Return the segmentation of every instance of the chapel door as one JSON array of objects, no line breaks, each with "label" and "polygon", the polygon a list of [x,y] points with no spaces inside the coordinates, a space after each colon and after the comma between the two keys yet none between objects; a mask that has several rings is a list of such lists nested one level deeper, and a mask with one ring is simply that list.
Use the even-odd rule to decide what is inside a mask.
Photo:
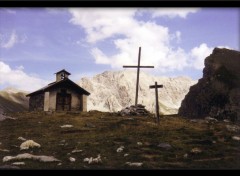
[{"label": "chapel door", "polygon": [[71,109],[71,94],[68,94],[65,89],[62,89],[60,93],[57,93],[56,109],[58,111],[70,111]]}]

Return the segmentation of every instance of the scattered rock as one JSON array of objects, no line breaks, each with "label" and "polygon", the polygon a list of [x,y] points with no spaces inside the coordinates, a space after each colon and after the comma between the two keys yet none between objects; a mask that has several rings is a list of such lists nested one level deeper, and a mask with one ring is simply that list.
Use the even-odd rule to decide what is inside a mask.
[{"label": "scattered rock", "polygon": [[39,147],[37,148],[41,147],[40,144],[37,143],[32,140],[28,140],[24,142],[20,145],[20,150],[25,150],[30,148]]},{"label": "scattered rock", "polygon": [[21,168],[17,166],[7,165],[2,165],[4,166],[0,166],[0,169],[19,169]]},{"label": "scattered rock", "polygon": [[217,143],[215,142],[217,141],[212,141],[213,144]]},{"label": "scattered rock", "polygon": [[87,162],[89,163],[87,164],[95,164],[102,163],[102,162],[101,158],[100,153],[97,158],[89,157],[91,158],[86,158],[82,161]]},{"label": "scattered rock", "polygon": [[187,153],[182,156],[186,159],[187,157],[188,159],[188,154]]},{"label": "scattered rock", "polygon": [[124,147],[125,146],[120,146],[117,150],[118,153],[123,151]]},{"label": "scattered rock", "polygon": [[0,149],[1,152],[10,152],[10,150],[4,149]]},{"label": "scattered rock", "polygon": [[130,166],[141,167],[143,164],[144,163],[138,162],[126,162],[126,165]]},{"label": "scattered rock", "polygon": [[25,153],[23,154],[19,154],[15,156],[6,156],[3,158],[3,162],[5,162],[15,160],[19,160],[28,159],[37,160],[41,162],[48,162],[61,161],[52,156],[47,156],[43,155],[39,156],[30,154],[29,153]]},{"label": "scattered rock", "polygon": [[75,162],[77,160],[75,158],[71,157],[68,159],[72,162]]},{"label": "scattered rock", "polygon": [[72,125],[67,124],[65,125],[59,126],[62,128],[70,128],[74,126]]},{"label": "scattered rock", "polygon": [[91,123],[87,123],[86,122],[85,127],[91,128],[95,128],[96,126]]},{"label": "scattered rock", "polygon": [[227,130],[231,132],[236,132],[240,131],[240,127],[236,125],[226,125]]},{"label": "scattered rock", "polygon": [[17,166],[24,165],[25,165],[25,162],[15,162],[11,164]]},{"label": "scattered rock", "polygon": [[167,150],[172,148],[172,146],[170,144],[166,143],[161,143],[157,146],[159,147]]},{"label": "scattered rock", "polygon": [[137,145],[143,145],[142,142],[137,142]]},{"label": "scattered rock", "polygon": [[230,123],[230,121],[226,119],[224,119],[223,122],[228,123]]},{"label": "scattered rock", "polygon": [[83,151],[84,150],[73,150],[72,153],[79,153]]},{"label": "scattered rock", "polygon": [[126,153],[125,155],[124,153],[124,157],[126,157],[130,155]]},{"label": "scattered rock", "polygon": [[238,141],[240,141],[240,137],[238,136],[233,136],[232,139]]},{"label": "scattered rock", "polygon": [[202,150],[196,147],[197,148],[193,148],[191,151],[192,154],[197,154],[202,153]]},{"label": "scattered rock", "polygon": [[60,166],[63,164],[61,163],[56,164],[59,166]]},{"label": "scattered rock", "polygon": [[18,137],[18,140],[24,141],[28,140],[22,137]]},{"label": "scattered rock", "polygon": [[200,121],[196,119],[192,119],[192,120],[189,121],[193,123],[198,123]]},{"label": "scattered rock", "polygon": [[207,117],[204,119],[210,122],[218,122],[218,120],[214,118],[207,116],[209,117]]},{"label": "scattered rock", "polygon": [[133,121],[135,119],[133,118],[127,118],[124,120],[128,120]]}]

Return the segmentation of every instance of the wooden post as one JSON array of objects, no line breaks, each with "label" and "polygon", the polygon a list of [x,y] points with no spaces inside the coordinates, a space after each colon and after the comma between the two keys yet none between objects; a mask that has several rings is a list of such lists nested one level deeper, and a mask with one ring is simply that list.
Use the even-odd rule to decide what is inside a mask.
[{"label": "wooden post", "polygon": [[150,89],[153,88],[155,89],[156,105],[156,115],[157,121],[159,124],[160,119],[159,110],[158,95],[158,88],[163,88],[163,85],[157,85],[157,82],[155,82],[155,85],[150,85],[149,87]]},{"label": "wooden post", "polygon": [[135,106],[137,106],[138,100],[138,96],[139,84],[139,80],[140,68],[154,68],[154,66],[140,66],[141,52],[141,47],[139,47],[138,61],[138,65],[136,66],[123,66],[123,68],[137,68],[137,74],[136,89],[136,93],[135,102]]},{"label": "wooden post", "polygon": [[137,106],[138,98],[138,92],[139,82],[139,78],[140,64],[141,51],[141,47],[139,47],[138,62],[137,70],[137,74],[136,89],[136,93],[135,102],[135,106]]}]

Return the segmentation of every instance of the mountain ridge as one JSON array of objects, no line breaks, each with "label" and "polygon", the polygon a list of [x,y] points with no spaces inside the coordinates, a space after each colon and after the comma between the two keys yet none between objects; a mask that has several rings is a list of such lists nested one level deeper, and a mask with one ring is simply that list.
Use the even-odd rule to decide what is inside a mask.
[{"label": "mountain ridge", "polygon": [[[128,106],[133,105],[135,101],[136,81],[136,71],[128,70],[123,70],[119,71],[105,71],[92,77],[84,77],[80,79],[77,83],[82,87],[91,93],[88,99],[88,110],[94,110],[116,112]],[[197,82],[188,77],[183,76],[175,77],[174,78],[165,76],[161,77],[151,75],[145,72],[141,71],[140,74],[139,88],[138,103],[145,105],[147,109],[151,112],[155,112],[155,91],[149,88],[150,85],[153,85],[157,80],[158,84],[163,84],[163,88],[158,90],[159,92],[159,97],[160,113],[165,114],[176,114],[180,106],[181,102],[185,95],[189,91],[189,87]]]}]

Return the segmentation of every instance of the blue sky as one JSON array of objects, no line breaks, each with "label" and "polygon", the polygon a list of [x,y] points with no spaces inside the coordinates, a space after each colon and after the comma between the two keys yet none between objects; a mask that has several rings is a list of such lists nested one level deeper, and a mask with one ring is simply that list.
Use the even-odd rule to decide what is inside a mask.
[{"label": "blue sky", "polygon": [[224,47],[239,50],[240,13],[238,8],[139,8],[45,8],[0,8],[0,90],[9,87],[13,87],[28,91],[32,91],[40,88],[50,82],[54,81],[55,77],[54,73],[64,68],[72,74],[70,78],[75,81],[79,81],[81,77],[94,75],[107,70],[123,70],[122,65],[132,64],[133,65],[137,64],[138,46],[142,46],[142,52],[141,63],[144,65],[154,65],[156,68],[147,70],[151,74],[162,76],[188,76],[194,79],[198,79],[202,77],[202,72],[205,57],[209,55],[215,47]]}]

